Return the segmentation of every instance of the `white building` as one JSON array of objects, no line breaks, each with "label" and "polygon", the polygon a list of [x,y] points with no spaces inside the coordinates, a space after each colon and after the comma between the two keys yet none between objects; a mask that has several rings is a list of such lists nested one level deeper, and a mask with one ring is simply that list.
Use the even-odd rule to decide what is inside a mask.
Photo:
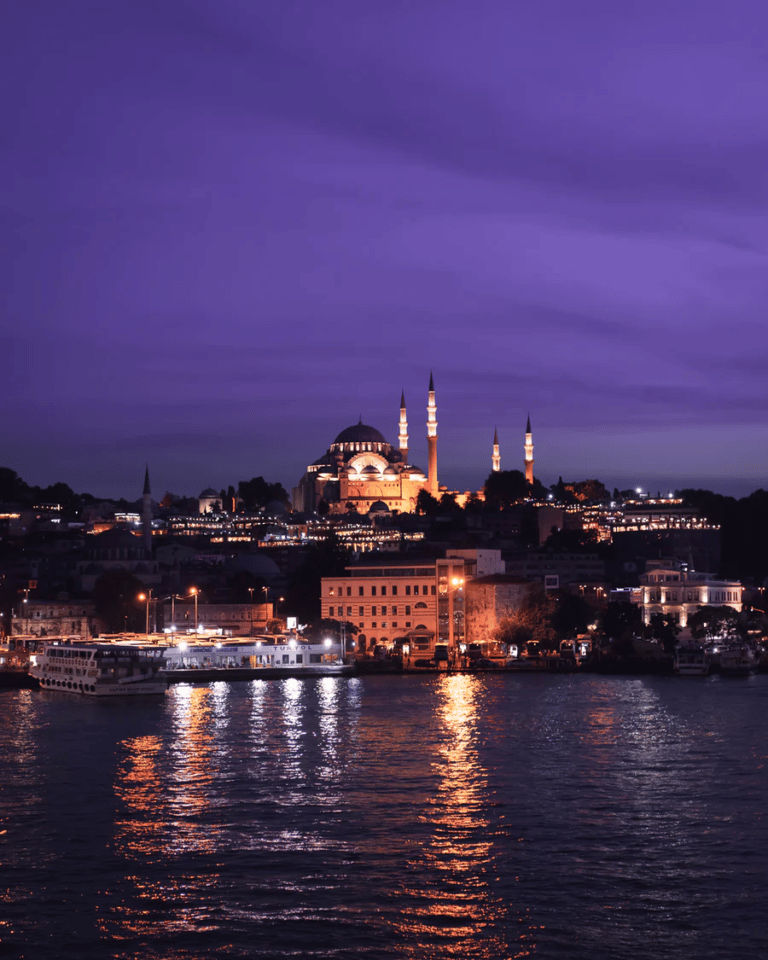
[{"label": "white building", "polygon": [[648,624],[652,615],[659,613],[673,618],[684,631],[687,627],[690,616],[696,613],[700,607],[726,605],[741,613],[743,607],[743,587],[739,581],[718,580],[711,573],[684,570],[682,564],[672,560],[649,561],[648,568],[640,577],[640,586],[632,591],[632,602],[640,606],[644,623]]}]

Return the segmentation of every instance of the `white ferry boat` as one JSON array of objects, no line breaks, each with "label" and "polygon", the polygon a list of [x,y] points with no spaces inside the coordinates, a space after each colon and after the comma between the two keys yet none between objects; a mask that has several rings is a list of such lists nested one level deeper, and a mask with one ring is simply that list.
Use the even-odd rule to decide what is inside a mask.
[{"label": "white ferry boat", "polygon": [[165,665],[164,648],[122,644],[87,643],[44,644],[40,650],[30,656],[29,674],[38,680],[42,689],[94,696],[130,696],[166,693],[168,680],[158,671]]}]

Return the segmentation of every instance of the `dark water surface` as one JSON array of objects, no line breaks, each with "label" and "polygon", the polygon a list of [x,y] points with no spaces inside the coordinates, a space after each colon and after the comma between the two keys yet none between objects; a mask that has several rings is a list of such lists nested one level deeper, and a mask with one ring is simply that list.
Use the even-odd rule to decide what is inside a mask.
[{"label": "dark water surface", "polygon": [[768,948],[768,675],[747,680],[460,675],[445,677],[333,678],[172,686],[166,698],[103,703],[31,691],[0,692],[0,956],[36,958],[196,958],[200,957],[417,958],[767,958]]}]

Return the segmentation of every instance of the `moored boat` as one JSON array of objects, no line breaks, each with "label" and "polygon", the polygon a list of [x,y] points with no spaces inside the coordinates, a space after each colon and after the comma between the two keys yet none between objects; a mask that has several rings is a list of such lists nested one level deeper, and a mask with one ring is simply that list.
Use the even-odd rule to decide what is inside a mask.
[{"label": "moored boat", "polygon": [[758,672],[758,660],[751,648],[747,647],[736,647],[722,650],[720,654],[721,675],[728,677],[748,677]]},{"label": "moored boat", "polygon": [[159,672],[165,662],[163,648],[134,644],[67,643],[63,644],[44,644],[41,649],[30,657],[29,675],[39,680],[41,689],[92,696],[133,696],[151,694],[165,694],[168,680]]},{"label": "moored boat", "polygon": [[676,652],[674,667],[675,673],[681,676],[708,676],[713,672],[714,664],[710,654],[702,648],[691,648],[679,647]]}]

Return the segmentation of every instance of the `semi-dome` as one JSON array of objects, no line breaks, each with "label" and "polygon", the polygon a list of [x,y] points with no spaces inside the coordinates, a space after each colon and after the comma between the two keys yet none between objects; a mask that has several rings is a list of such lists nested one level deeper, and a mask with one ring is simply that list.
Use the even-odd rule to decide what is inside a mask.
[{"label": "semi-dome", "polygon": [[382,434],[376,429],[359,421],[359,423],[343,430],[334,440],[334,444],[355,443],[366,443],[387,444],[387,442]]},{"label": "semi-dome", "polygon": [[361,475],[366,478],[377,477],[380,475],[378,470],[375,466],[371,464],[363,468]]}]

